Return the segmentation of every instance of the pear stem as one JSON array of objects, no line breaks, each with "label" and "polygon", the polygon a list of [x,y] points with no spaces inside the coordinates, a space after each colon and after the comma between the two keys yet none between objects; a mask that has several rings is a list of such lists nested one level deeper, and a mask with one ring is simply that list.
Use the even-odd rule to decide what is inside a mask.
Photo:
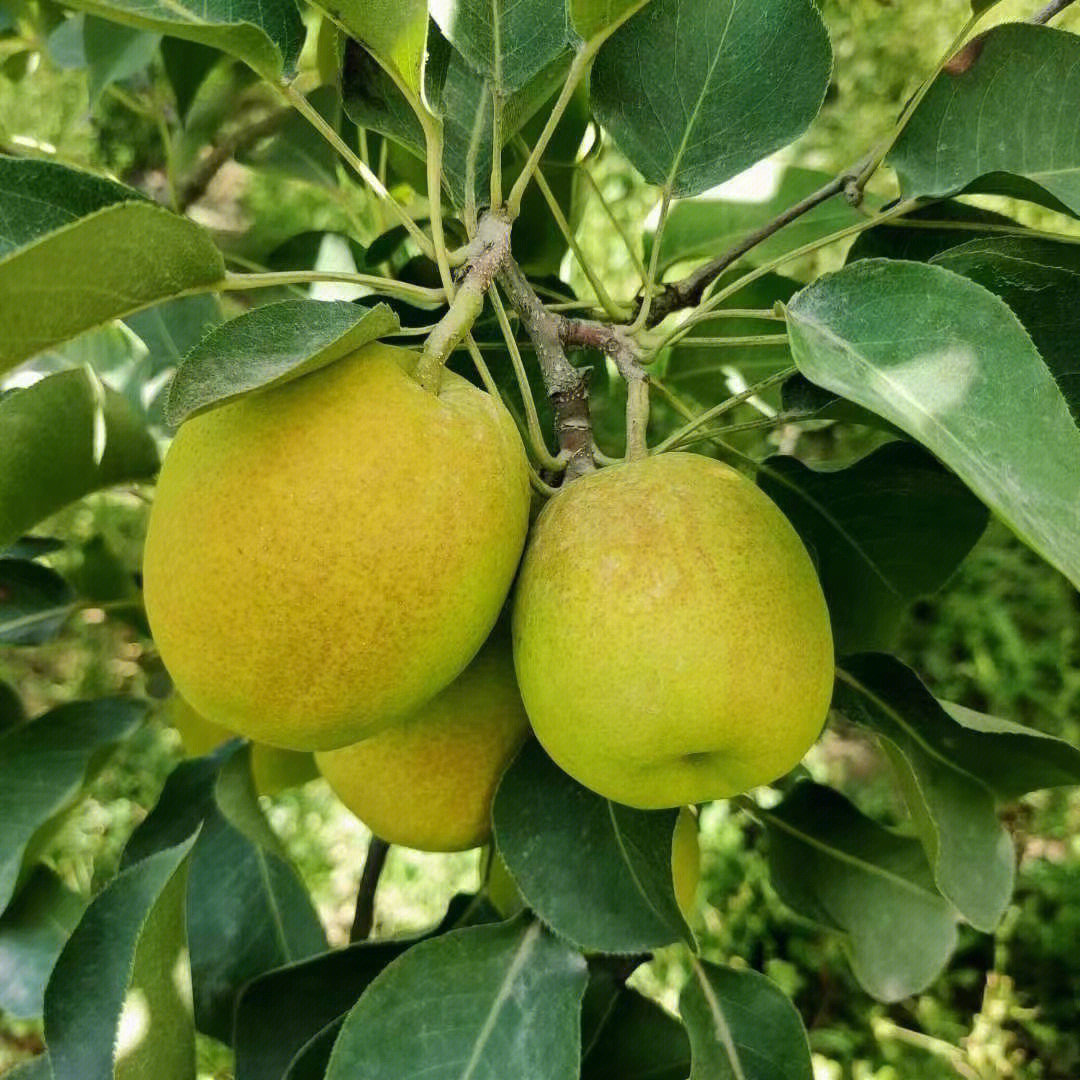
[{"label": "pear stem", "polygon": [[366,940],[370,936],[374,923],[375,894],[386,861],[390,846],[388,842],[372,834],[366,855],[358,890],[354,916],[349,938],[350,943]]}]

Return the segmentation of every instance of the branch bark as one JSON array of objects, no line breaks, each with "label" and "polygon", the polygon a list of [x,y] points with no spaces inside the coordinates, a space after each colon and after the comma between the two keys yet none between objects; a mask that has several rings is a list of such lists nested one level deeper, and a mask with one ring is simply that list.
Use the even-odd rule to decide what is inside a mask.
[{"label": "branch bark", "polygon": [[365,941],[370,935],[374,922],[375,895],[380,877],[384,868],[390,845],[385,840],[373,835],[369,844],[359,885],[354,916],[349,938],[350,942]]},{"label": "branch bark", "polygon": [[1036,24],[1045,24],[1069,7],[1076,1],[1074,0],[1052,0],[1042,11],[1031,17],[1030,22]]},{"label": "branch bark", "polygon": [[586,374],[572,365],[566,357],[563,333],[567,320],[562,316],[547,310],[521,270],[512,259],[507,259],[498,275],[498,280],[511,304],[518,313],[533,344],[555,415],[555,427],[560,450],[567,456],[566,481],[595,469],[594,453],[595,449],[589,412],[588,388]]},{"label": "branch bark", "polygon": [[729,250],[698,268],[681,280],[664,285],[662,291],[653,299],[648,320],[649,326],[654,326],[676,310],[698,306],[707,287],[726,270],[755,247],[786,226],[835,196],[845,194],[853,205],[859,205],[862,195],[856,185],[856,180],[868,160],[863,159],[841,173],[817,190],[744,238]]},{"label": "branch bark", "polygon": [[178,204],[181,213],[203,196],[215,176],[236,154],[253,146],[263,138],[275,133],[291,110],[279,109],[234,132],[212,147],[209,153],[200,160],[178,191]]}]

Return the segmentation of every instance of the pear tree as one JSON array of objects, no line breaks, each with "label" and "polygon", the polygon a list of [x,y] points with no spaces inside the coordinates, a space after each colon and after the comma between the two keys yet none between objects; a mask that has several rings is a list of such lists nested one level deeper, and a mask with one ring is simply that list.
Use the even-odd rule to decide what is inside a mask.
[{"label": "pear tree", "polygon": [[[1080,245],[1080,135],[1076,124],[1080,30],[1069,0],[1021,11],[995,0],[941,4],[950,39],[885,130],[867,132],[861,157],[834,175],[790,166],[792,145],[814,134],[839,64],[816,0],[61,0],[0,0],[4,77],[31,80],[40,59],[86,70],[87,109],[127,108],[161,148],[161,181],[106,175],[0,123],[0,648],[16,652],[65,639],[88,612],[144,643],[139,692],[37,708],[0,682],[0,1014],[42,1022],[45,1052],[11,1074],[25,1080],[195,1080],[200,1039],[227,1046],[234,1080],[812,1080],[808,1016],[749,956],[716,955],[705,938],[697,815],[717,803],[762,839],[775,894],[819,936],[838,940],[858,992],[891,1004],[926,990],[950,965],[962,928],[993,935],[1012,897],[1016,858],[1005,811],[1029,791],[1080,784],[1080,749],[1034,729],[946,701],[894,652],[907,609],[945,584],[995,517],[1074,587],[1080,587]],[[319,776],[372,832],[348,943],[334,945],[259,798]],[[137,761],[155,724],[177,727],[187,751],[94,890],[74,891],[49,862],[50,845],[110,759]],[[437,925],[408,938],[375,933],[374,904],[390,844],[432,851],[484,849],[479,891],[455,897]],[[136,496],[146,545],[136,566],[54,535],[55,515],[117,487]],[[826,778],[817,746],[840,728],[893,777],[903,819],[885,820]],[[208,210],[216,184],[242,166],[291,200],[291,233],[268,240],[257,219],[223,228]],[[765,164],[777,179],[766,201],[737,201],[726,184]],[[662,959],[680,977],[676,995],[660,1003],[635,975]],[[846,440],[847,456],[825,468],[804,447],[822,431]]]}]

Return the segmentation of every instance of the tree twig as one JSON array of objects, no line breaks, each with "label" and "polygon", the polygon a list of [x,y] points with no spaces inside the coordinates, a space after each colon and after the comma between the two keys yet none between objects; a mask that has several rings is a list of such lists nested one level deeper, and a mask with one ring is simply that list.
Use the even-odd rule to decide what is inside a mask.
[{"label": "tree twig", "polygon": [[275,133],[291,110],[283,108],[269,113],[249,125],[242,127],[213,146],[208,154],[202,158],[181,185],[178,194],[179,209],[183,211],[203,196],[214,177],[236,154],[253,146],[263,138]]},{"label": "tree twig", "polygon": [[365,940],[370,936],[374,921],[375,896],[380,877],[384,868],[390,846],[385,840],[373,835],[369,843],[357,895],[354,917],[349,938],[351,943]]},{"label": "tree twig", "polygon": [[681,280],[665,284],[653,299],[648,321],[648,326],[655,326],[674,311],[697,305],[710,284],[726,270],[754,248],[788,225],[839,194],[846,194],[854,206],[862,199],[855,185],[856,179],[869,160],[868,156],[839,174],[819,189],[746,236],[729,250],[698,268]]},{"label": "tree twig", "polygon": [[1042,10],[1030,18],[1029,22],[1042,25],[1047,23],[1074,3],[1076,0],[1051,0],[1051,2]]},{"label": "tree twig", "polygon": [[547,310],[527,279],[512,258],[507,258],[499,272],[498,279],[511,304],[518,313],[534,347],[555,416],[555,429],[561,453],[567,460],[565,478],[569,480],[593,470],[595,449],[590,416],[586,373],[574,367],[567,358],[562,333],[568,319]]}]

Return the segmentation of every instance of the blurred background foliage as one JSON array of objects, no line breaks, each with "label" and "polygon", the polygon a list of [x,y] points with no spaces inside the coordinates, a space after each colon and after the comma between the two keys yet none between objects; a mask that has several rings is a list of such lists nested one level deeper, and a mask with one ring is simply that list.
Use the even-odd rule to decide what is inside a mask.
[{"label": "blurred background foliage", "polygon": [[[702,814],[703,869],[700,930],[709,957],[762,969],[794,997],[810,1032],[818,1080],[893,1080],[946,1077],[1069,1080],[1080,1076],[1080,792],[1050,791],[1029,797],[1008,812],[1020,866],[1013,907],[993,938],[967,931],[952,966],[928,992],[892,1006],[876,1004],[857,987],[841,954],[842,945],[789,914],[768,884],[760,827],[718,803]],[[909,612],[898,652],[941,697],[1080,742],[1080,595],[1001,527],[993,526],[947,587]],[[89,109],[86,73],[67,64],[52,37],[64,16],[45,0],[0,0],[0,8],[31,14],[38,41],[0,30],[0,150],[38,152],[115,174],[154,193],[165,185],[166,158],[161,131],[132,104],[167,92],[163,74],[154,67],[107,91]],[[838,60],[824,113],[808,135],[782,155],[782,162],[832,171],[851,162],[881,133],[966,17],[968,0],[822,0]],[[384,228],[370,204],[283,170],[224,168],[190,211],[243,259],[260,260],[301,230],[342,230],[367,243]],[[150,643],[136,628],[91,606],[80,611],[58,643],[0,651],[0,679],[18,687],[30,715],[69,699],[121,692],[162,699],[169,690]],[[110,763],[55,839],[49,858],[68,883],[87,894],[114,871],[127,835],[146,813],[182,752],[175,732],[160,715]],[[368,834],[319,780],[264,801],[271,821],[288,846],[336,943],[345,941]],[[83,576],[85,594],[137,575],[148,492],[134,490],[93,496],[40,529],[67,542],[51,561],[69,576]],[[393,934],[431,924],[452,894],[479,885],[478,854],[434,856],[394,848],[377,897],[376,934]],[[806,763],[811,771],[887,822],[900,820],[900,806],[875,746],[842,730],[831,730]],[[605,145],[594,159],[594,174],[621,224],[634,236],[656,201],[612,148]],[[635,287],[632,262],[595,201],[585,202],[580,233],[585,252],[619,294]],[[221,65],[196,100],[187,128],[214,131],[222,97],[260,107],[259,90],[233,66]],[[819,462],[849,458],[863,434],[837,424],[782,447]],[[0,1018],[0,1072],[40,1048],[40,1028]],[[674,960],[661,955],[633,978],[636,985],[671,1005],[679,979]],[[205,1038],[201,1046],[203,1075],[229,1077],[228,1052]],[[1008,0],[999,6],[1004,17],[1030,15],[1034,5]],[[1045,211],[1008,207],[1034,224]],[[1080,30],[1080,19],[1071,14],[1061,25]]]}]

